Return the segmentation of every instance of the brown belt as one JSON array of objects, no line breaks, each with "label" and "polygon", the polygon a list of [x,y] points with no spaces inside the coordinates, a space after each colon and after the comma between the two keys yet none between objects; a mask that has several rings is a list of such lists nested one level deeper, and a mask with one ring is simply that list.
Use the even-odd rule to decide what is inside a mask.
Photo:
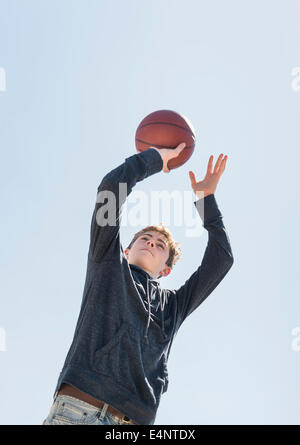
[{"label": "brown belt", "polygon": [[[71,385],[63,383],[58,391],[57,395],[68,395],[76,398],[94,406],[98,408],[102,408],[105,403],[85,393]],[[124,422],[132,424],[136,424],[135,422],[110,405],[109,405],[106,411],[120,418]]]}]

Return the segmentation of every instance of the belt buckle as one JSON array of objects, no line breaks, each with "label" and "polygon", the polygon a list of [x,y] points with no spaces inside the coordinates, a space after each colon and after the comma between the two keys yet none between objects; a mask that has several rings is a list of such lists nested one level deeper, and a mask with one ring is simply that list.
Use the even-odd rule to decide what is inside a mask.
[{"label": "belt buckle", "polygon": [[[121,419],[121,421],[127,423],[131,423],[131,419],[127,416],[124,415]],[[129,420],[124,420],[127,418]]]}]

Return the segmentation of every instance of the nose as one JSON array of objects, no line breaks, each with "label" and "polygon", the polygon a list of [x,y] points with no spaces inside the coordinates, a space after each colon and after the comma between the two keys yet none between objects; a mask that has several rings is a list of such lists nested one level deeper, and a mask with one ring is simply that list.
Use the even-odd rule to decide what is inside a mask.
[{"label": "nose", "polygon": [[150,245],[151,243],[152,248],[154,244],[152,240],[148,240],[147,243],[147,245]]}]

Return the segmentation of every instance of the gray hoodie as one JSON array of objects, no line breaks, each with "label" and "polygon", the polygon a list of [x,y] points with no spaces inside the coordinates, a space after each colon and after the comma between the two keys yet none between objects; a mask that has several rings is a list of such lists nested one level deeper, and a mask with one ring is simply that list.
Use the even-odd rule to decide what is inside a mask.
[{"label": "gray hoodie", "polygon": [[[208,242],[201,265],[178,289],[162,289],[158,280],[154,279],[139,266],[129,264],[120,241],[120,222],[123,205],[135,184],[162,170],[163,162],[159,153],[154,149],[149,149],[126,158],[125,162],[105,175],[99,187],[94,211],[92,217],[86,276],[81,306],[73,340],[67,355],[55,389],[54,396],[63,382],[67,383],[96,398],[111,405],[140,425],[150,425],[154,423],[161,396],[168,389],[168,376],[167,363],[172,343],[182,322],[208,297],[226,275],[234,262],[230,244],[214,194],[204,197],[204,206],[200,205],[200,199],[194,202],[204,227],[208,232]],[[104,226],[103,222],[112,213],[112,195],[116,197],[114,221]],[[119,194],[119,183],[127,183],[127,195]]]}]

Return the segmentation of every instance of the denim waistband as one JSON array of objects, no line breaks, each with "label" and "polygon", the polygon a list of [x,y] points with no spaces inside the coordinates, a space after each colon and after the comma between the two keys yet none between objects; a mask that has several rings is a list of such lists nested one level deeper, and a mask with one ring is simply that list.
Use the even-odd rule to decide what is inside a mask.
[{"label": "denim waistband", "polygon": [[65,399],[70,400],[77,405],[83,407],[81,408],[87,409],[91,411],[95,411],[101,413],[98,418],[102,421],[107,413],[114,421],[120,421],[123,423],[133,424],[131,420],[127,416],[123,416],[123,418],[115,415],[110,412],[107,412],[108,408],[110,405],[104,402],[103,408],[99,408],[75,397],[68,395],[60,395],[56,393],[54,397],[53,405],[58,402]]}]

